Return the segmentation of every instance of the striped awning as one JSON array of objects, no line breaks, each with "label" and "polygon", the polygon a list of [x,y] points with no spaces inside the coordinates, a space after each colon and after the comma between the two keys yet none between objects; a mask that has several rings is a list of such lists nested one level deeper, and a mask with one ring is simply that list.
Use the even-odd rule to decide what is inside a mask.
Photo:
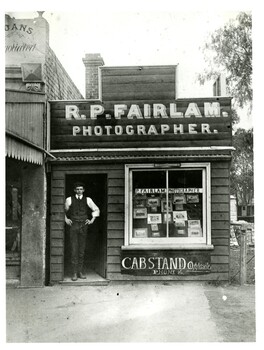
[{"label": "striped awning", "polygon": [[6,136],[6,156],[19,160],[36,164],[42,165],[43,163],[43,152],[23,143],[15,139],[8,136]]}]

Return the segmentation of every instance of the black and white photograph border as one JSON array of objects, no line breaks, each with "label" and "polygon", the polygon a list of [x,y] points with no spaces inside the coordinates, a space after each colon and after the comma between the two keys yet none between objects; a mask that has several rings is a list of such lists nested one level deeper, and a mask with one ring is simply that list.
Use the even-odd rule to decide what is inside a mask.
[{"label": "black and white photograph border", "polygon": [[[263,33],[262,12],[258,1],[222,1],[218,4],[208,1],[188,1],[184,4],[169,0],[102,1],[96,4],[92,1],[76,1],[71,4],[48,0],[37,4],[32,1],[14,1],[9,4],[1,4],[2,20],[5,14],[18,19],[44,18],[49,24],[49,45],[81,94],[85,97],[85,68],[82,61],[87,53],[100,53],[107,67],[139,66],[179,65],[178,76],[182,97],[197,97],[212,96],[212,82],[201,77],[208,67],[201,48],[212,33],[223,26],[241,12],[253,14],[253,81],[254,101],[252,109],[237,107],[239,121],[234,129],[254,130],[254,238],[250,224],[250,242],[246,242],[247,250],[246,262],[247,272],[245,283],[241,285],[241,249],[241,225],[234,223],[230,248],[230,274],[232,281],[221,283],[175,280],[173,275],[159,281],[124,278],[123,282],[111,281],[106,286],[102,280],[93,285],[86,285],[84,280],[78,279],[78,287],[73,284],[37,285],[25,286],[14,283],[7,284],[6,253],[2,248],[1,270],[3,313],[1,321],[1,346],[26,346],[30,343],[38,343],[38,347],[50,343],[61,346],[78,346],[85,342],[92,346],[125,346],[134,346],[137,342],[141,346],[175,346],[175,342],[187,347],[200,346],[234,346],[258,347],[264,344],[262,333],[262,303],[261,258],[262,236],[259,222],[263,187],[260,181],[263,142],[262,109],[259,78],[263,76],[263,52],[259,33]],[[30,83],[30,67],[27,64],[24,84],[30,93],[43,93],[42,73],[37,66],[37,76]],[[130,269],[133,264],[139,269],[154,263],[153,257],[143,253],[141,262],[137,255],[132,262],[128,253],[122,261],[123,269]],[[7,100],[6,85],[2,80],[2,114],[6,114],[5,104]],[[73,184],[73,179],[66,175],[66,181],[66,193]],[[3,76],[7,76],[5,68],[8,62],[3,54],[2,60]],[[31,208],[28,202],[18,210],[30,212]],[[6,172],[2,171],[3,184],[6,193]],[[29,281],[31,271],[27,271],[22,278]],[[170,259],[169,255],[161,260],[164,267]],[[6,236],[2,234],[2,247],[6,246]],[[2,213],[6,213],[6,201],[3,201]],[[180,328],[168,328],[168,322]],[[15,239],[12,248],[21,241]],[[32,181],[36,192],[39,187]],[[4,228],[6,218],[2,215]],[[4,160],[2,169],[7,169]],[[35,72],[32,64],[32,78]],[[34,11],[36,7],[44,11]],[[32,153],[36,163],[38,158]],[[184,319],[189,324],[184,326]],[[8,147],[3,144],[2,150]],[[92,179],[87,184],[93,184]],[[174,260],[174,264],[181,262]]]}]

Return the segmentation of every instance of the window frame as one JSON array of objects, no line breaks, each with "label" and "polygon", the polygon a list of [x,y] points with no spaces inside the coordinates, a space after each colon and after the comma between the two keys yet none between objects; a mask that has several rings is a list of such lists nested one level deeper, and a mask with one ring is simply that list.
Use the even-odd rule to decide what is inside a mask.
[{"label": "window frame", "polygon": [[[164,164],[160,163],[144,164],[125,164],[125,236],[123,249],[193,249],[213,249],[213,245],[211,243],[211,166],[209,162],[199,162],[194,163],[180,163]],[[132,238],[133,204],[133,171],[139,170],[142,171],[154,170],[167,171],[177,171],[182,169],[187,170],[197,169],[198,170],[202,170],[203,205],[203,229],[204,235],[200,239],[187,237],[179,238],[168,237],[154,238]]]}]

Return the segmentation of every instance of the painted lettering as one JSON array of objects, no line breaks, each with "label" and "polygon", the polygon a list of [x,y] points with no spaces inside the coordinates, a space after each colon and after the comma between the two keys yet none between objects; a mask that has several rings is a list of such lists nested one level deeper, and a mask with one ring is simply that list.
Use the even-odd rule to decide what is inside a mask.
[{"label": "painted lettering", "polygon": [[19,31],[26,32],[28,34],[32,34],[33,30],[33,28],[31,27],[29,27],[25,24],[21,24],[19,25],[15,23],[11,26],[7,24],[5,26],[5,31]]},{"label": "painted lettering", "polygon": [[197,104],[195,103],[189,103],[188,107],[185,113],[185,117],[188,118],[192,116],[198,117],[202,117],[201,113]]},{"label": "painted lettering", "polygon": [[95,126],[94,129],[94,134],[97,136],[102,136],[103,132],[103,129],[99,126]]},{"label": "painted lettering", "polygon": [[171,130],[170,129],[170,126],[166,124],[161,124],[161,133],[163,136],[166,132],[167,131]]},{"label": "painted lettering", "polygon": [[137,125],[137,134],[140,135],[146,135],[146,130],[144,125]]},{"label": "painted lettering", "polygon": [[112,126],[108,125],[105,126],[105,127],[107,135],[108,135],[112,134],[110,132],[112,128]]},{"label": "painted lettering", "polygon": [[138,105],[134,104],[132,104],[127,115],[128,120],[129,119],[133,119],[135,117],[138,119],[143,119],[143,117],[140,109]]},{"label": "painted lettering", "polygon": [[83,136],[91,136],[92,134],[92,130],[91,126],[85,127],[84,125],[83,127]]},{"label": "painted lettering", "polygon": [[75,105],[67,105],[65,106],[66,112],[66,119],[71,120],[69,119],[74,119],[79,120],[84,119],[86,118],[82,118],[79,113],[79,108]]},{"label": "painted lettering", "polygon": [[178,124],[180,125],[174,124],[174,134],[181,133],[179,134],[183,134],[184,133],[183,124]]},{"label": "painted lettering", "polygon": [[126,265],[126,260],[128,260],[130,264],[131,260],[131,258],[127,257],[125,257],[122,261],[121,263],[123,268],[126,269],[131,269],[131,267],[127,266]]},{"label": "painted lettering", "polygon": [[151,118],[151,108],[149,104],[144,104],[144,108],[143,106],[144,112],[144,118]]},{"label": "painted lettering", "polygon": [[173,118],[183,118],[183,113],[181,112],[177,112],[177,107],[176,103],[170,103],[170,117]]},{"label": "painted lettering", "polygon": [[220,117],[220,106],[219,102],[215,102],[211,103],[209,102],[205,102],[204,105],[204,116],[207,117]]},{"label": "painted lettering", "polygon": [[201,132],[204,133],[211,133],[210,129],[210,125],[208,124],[206,124],[202,123],[201,126]]},{"label": "painted lettering", "polygon": [[139,260],[139,268],[142,269],[146,269],[146,258],[144,257],[140,257]]},{"label": "painted lettering", "polygon": [[101,105],[91,105],[90,110],[90,115],[91,119],[97,119],[98,114],[99,115],[102,115],[104,112],[104,107]]},{"label": "painted lettering", "polygon": [[158,133],[158,132],[155,126],[154,125],[150,125],[149,129],[148,130],[148,135],[153,135],[151,134],[157,135]]},{"label": "painted lettering", "polygon": [[127,125],[126,128],[126,134],[129,135],[134,135],[134,130],[132,125]]},{"label": "painted lettering", "polygon": [[73,126],[73,136],[76,136],[79,132],[80,134],[81,128],[79,126]]},{"label": "painted lettering", "polygon": [[137,259],[135,256],[132,261],[131,269],[138,269],[139,268]]},{"label": "painted lettering", "polygon": [[118,135],[122,135],[123,134],[123,130],[122,126],[117,125],[116,127],[115,125],[115,134]]},{"label": "painted lettering", "polygon": [[161,104],[153,104],[153,117],[156,118],[162,117],[163,118],[168,118],[168,116],[166,112],[166,108],[165,105]]},{"label": "painted lettering", "polygon": [[123,104],[116,104],[118,105],[114,105],[114,117],[117,119],[121,119],[121,116],[124,115],[124,114],[127,109],[127,105]]},{"label": "painted lettering", "polygon": [[197,134],[197,130],[194,129],[197,127],[197,124],[189,124],[188,126],[188,130],[190,134]]}]

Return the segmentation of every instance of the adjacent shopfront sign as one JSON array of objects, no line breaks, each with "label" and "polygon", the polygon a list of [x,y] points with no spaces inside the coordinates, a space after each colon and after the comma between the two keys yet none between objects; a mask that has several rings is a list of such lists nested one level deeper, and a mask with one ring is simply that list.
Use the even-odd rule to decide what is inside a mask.
[{"label": "adjacent shopfront sign", "polygon": [[175,145],[175,141],[179,142],[178,146],[190,146],[190,142],[206,145],[231,145],[231,127],[230,98],[218,99],[202,99],[170,101],[166,103],[151,103],[151,101],[124,103],[114,103],[108,102],[102,103],[74,102],[52,102],[51,107],[51,149],[69,149],[96,147],[121,146],[124,141],[128,142],[130,146],[146,141],[151,147],[157,142],[166,141],[166,146]]},{"label": "adjacent shopfront sign", "polygon": [[5,19],[5,56],[6,64],[10,66],[15,65],[19,63],[44,63],[45,59],[45,55],[47,47],[49,27],[47,21],[42,17],[42,13],[39,11],[39,16],[33,19],[20,19],[12,18],[7,15]]},{"label": "adjacent shopfront sign", "polygon": [[156,251],[134,251],[126,250],[121,252],[121,274],[139,275],[144,276],[144,275],[153,276],[186,275],[194,275],[207,274],[211,272],[211,262],[210,253],[205,251],[201,252],[189,251],[168,251],[164,250]]}]

